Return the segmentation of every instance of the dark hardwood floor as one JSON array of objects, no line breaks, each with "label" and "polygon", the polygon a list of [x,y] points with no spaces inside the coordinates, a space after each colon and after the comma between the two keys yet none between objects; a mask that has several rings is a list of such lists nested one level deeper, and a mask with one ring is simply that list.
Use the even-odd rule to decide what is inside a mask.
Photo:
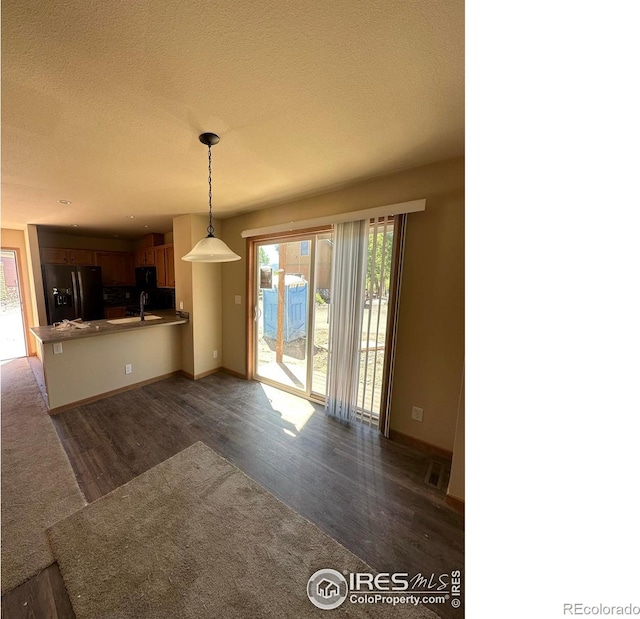
[{"label": "dark hardwood floor", "polygon": [[61,575],[56,562],[37,575],[2,597],[2,616],[6,619],[71,619],[75,616]]},{"label": "dark hardwood floor", "polygon": [[[321,407],[288,395],[276,396],[261,384],[220,373],[196,381],[175,377],[63,412],[52,419],[88,502],[95,500],[197,441],[202,441],[379,571],[438,574],[464,568],[464,518],[444,503],[444,494],[426,486],[424,480],[430,460],[429,456],[383,438],[377,431],[358,425],[346,426],[328,417]],[[434,608],[443,618],[463,617],[464,610],[441,606]],[[298,410],[302,416],[312,413],[304,425],[291,422]],[[10,617],[68,616],[59,612],[55,615],[6,614]],[[36,578],[23,586],[37,587]],[[51,590],[56,599],[61,592]]]}]

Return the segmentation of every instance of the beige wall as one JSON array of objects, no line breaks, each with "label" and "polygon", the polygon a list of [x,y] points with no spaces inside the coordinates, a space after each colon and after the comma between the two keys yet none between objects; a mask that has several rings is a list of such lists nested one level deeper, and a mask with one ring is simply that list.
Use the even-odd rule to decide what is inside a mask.
[{"label": "beige wall", "polygon": [[36,342],[34,337],[29,331],[30,327],[37,326],[34,299],[32,293],[32,284],[33,278],[31,275],[30,262],[30,258],[26,240],[26,232],[23,230],[15,230],[2,228],[1,233],[1,243],[3,248],[10,248],[18,250],[19,270],[19,279],[20,289],[26,322],[25,327],[27,346],[29,355],[36,355]]},{"label": "beige wall", "polygon": [[[222,285],[221,300],[223,329],[222,340],[223,355],[222,366],[245,376],[247,371],[246,360],[246,347],[247,287],[248,267],[246,257],[247,242],[240,237],[240,233],[249,226],[245,225],[248,221],[252,221],[251,214],[224,220],[218,228],[220,238],[237,254],[241,256],[241,260],[226,263],[222,265]],[[235,300],[236,295],[240,297],[241,303],[236,305]]]},{"label": "beige wall", "polygon": [[[66,234],[51,230],[42,226],[38,226],[38,233],[39,243],[41,247],[56,247],[76,249],[84,249],[106,251],[135,251],[139,249],[144,249],[147,247],[144,237],[133,241],[125,239],[84,236]],[[164,244],[173,244],[173,232],[171,231],[163,234],[164,240]]]},{"label": "beige wall", "polygon": [[[222,268],[220,264],[210,263],[192,263],[183,261],[181,257],[189,252],[196,243],[206,236],[208,216],[198,215],[184,215],[173,219],[173,233],[176,288],[176,307],[180,309],[180,301],[184,306],[184,310],[190,312],[190,322],[183,336],[183,370],[189,374],[197,377],[220,367],[223,359],[221,291],[222,283]],[[216,232],[220,227],[219,222],[213,221]],[[215,349],[219,356],[214,360],[213,353]]]},{"label": "beige wall", "polygon": [[[193,311],[192,286],[192,263],[183,261],[180,258],[191,250],[191,215],[184,215],[173,219],[174,256],[175,278],[175,294],[176,310],[180,309],[182,304],[182,309],[189,312],[191,318]],[[182,336],[182,370],[191,375],[194,375],[193,323],[191,320],[183,329]]]},{"label": "beige wall", "polygon": [[[53,354],[53,343],[43,345],[43,359],[49,404],[52,409],[177,371],[181,369],[182,331],[187,325],[170,325],[153,327],[63,342],[63,354]],[[132,364],[132,374],[125,374],[125,364]]]},{"label": "beige wall", "polygon": [[[396,363],[392,397],[391,429],[448,450],[453,450],[461,380],[464,360],[464,168],[461,161],[459,167],[450,167],[439,164],[430,168],[424,178],[429,189],[426,211],[408,215],[405,255],[399,315]],[[411,412],[413,405],[424,409],[422,422],[411,420]]]},{"label": "beige wall", "polygon": [[56,247],[76,249],[82,249],[106,251],[133,251],[134,247],[132,242],[124,239],[109,239],[98,237],[79,236],[54,232],[40,226],[38,228],[38,236],[40,247]]},{"label": "beige wall", "polygon": [[47,324],[46,306],[44,292],[44,284],[41,267],[40,253],[40,249],[38,237],[38,226],[28,223],[26,233],[26,239],[29,256],[29,261],[31,269],[32,283],[31,291],[34,304],[34,317],[38,326]]},{"label": "beige wall", "polygon": [[[391,429],[448,450],[453,451],[464,350],[464,159],[461,157],[381,177],[333,192],[296,201],[224,220],[219,236],[244,260],[223,264],[222,272],[223,366],[239,373],[246,373],[246,241],[239,236],[243,230],[374,207],[426,197],[426,212],[409,214],[405,254],[405,265],[400,305],[396,371],[392,394]],[[424,409],[424,422],[411,420],[411,408],[415,405]],[[242,295],[242,305],[234,304],[234,295]]]}]

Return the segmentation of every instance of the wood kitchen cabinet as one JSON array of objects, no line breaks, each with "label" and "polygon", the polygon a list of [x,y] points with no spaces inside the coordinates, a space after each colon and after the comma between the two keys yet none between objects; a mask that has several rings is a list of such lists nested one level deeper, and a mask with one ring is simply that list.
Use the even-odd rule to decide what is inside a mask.
[{"label": "wood kitchen cabinet", "polygon": [[140,250],[135,253],[135,267],[148,266],[155,266],[155,248],[150,248],[148,249]]},{"label": "wood kitchen cabinet", "polygon": [[175,276],[174,253],[174,249],[173,245],[170,245],[165,248],[166,277],[166,286],[168,287],[175,288]]},{"label": "wood kitchen cabinet", "polygon": [[151,248],[164,245],[164,234],[158,233],[149,233],[143,237],[143,247],[147,248]]},{"label": "wood kitchen cabinet", "polygon": [[115,261],[116,279],[117,281],[122,283],[122,285],[133,286],[135,285],[135,274],[133,266],[133,256],[129,253],[121,253],[116,255]]},{"label": "wood kitchen cabinet", "polygon": [[64,249],[50,248],[41,248],[41,258],[42,263],[49,264],[69,264],[68,257],[68,250]]},{"label": "wood kitchen cabinet", "polygon": [[173,245],[167,245],[154,248],[154,256],[157,278],[157,285],[160,287],[175,287],[175,281],[174,256]]},{"label": "wood kitchen cabinet", "polygon": [[102,280],[103,286],[114,286],[118,285],[131,286],[135,286],[135,276],[131,254],[127,252],[105,252],[100,251],[95,252],[96,258],[96,264],[102,268]]},{"label": "wood kitchen cabinet", "polygon": [[165,250],[164,246],[159,248],[154,248],[154,262],[156,267],[157,283],[158,287],[163,287],[167,285],[166,282],[166,271]]},{"label": "wood kitchen cabinet", "polygon": [[58,264],[81,265],[86,265],[90,266],[95,265],[94,256],[94,252],[90,250],[69,249],[61,248],[42,248],[41,253],[41,262],[45,264]]},{"label": "wood kitchen cabinet", "polygon": [[70,263],[76,265],[87,265],[94,266],[94,253],[90,250],[68,250],[69,255]]},{"label": "wood kitchen cabinet", "polygon": [[88,265],[101,267],[103,286],[135,286],[135,268],[142,266],[155,266],[157,273],[157,286],[162,287],[175,287],[174,245],[161,245],[132,252],[112,251],[97,251],[62,248],[41,248],[41,263],[48,264]]},{"label": "wood kitchen cabinet", "polygon": [[104,308],[105,319],[111,319],[125,317],[126,313],[126,306],[120,307],[108,307]]}]

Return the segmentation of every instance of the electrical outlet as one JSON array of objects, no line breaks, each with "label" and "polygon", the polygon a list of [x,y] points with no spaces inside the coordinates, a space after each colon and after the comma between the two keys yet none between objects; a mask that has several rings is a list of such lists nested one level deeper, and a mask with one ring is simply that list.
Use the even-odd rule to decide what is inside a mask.
[{"label": "electrical outlet", "polygon": [[63,352],[63,346],[61,342],[59,343],[54,343],[53,346],[53,350],[54,354],[62,354]]},{"label": "electrical outlet", "polygon": [[131,374],[132,372],[132,365],[130,364],[126,364],[125,367],[125,374]]},{"label": "electrical outlet", "polygon": [[412,419],[421,422],[423,421],[423,409],[415,406],[413,406],[412,409]]},{"label": "electrical outlet", "polygon": [[241,304],[241,295],[235,295],[235,304]]},{"label": "electrical outlet", "polygon": [[184,305],[183,301],[180,301],[179,305],[179,309],[182,310],[184,309]]},{"label": "electrical outlet", "polygon": [[214,350],[213,353],[213,358],[216,359],[217,359],[218,355],[218,351],[216,350]]}]

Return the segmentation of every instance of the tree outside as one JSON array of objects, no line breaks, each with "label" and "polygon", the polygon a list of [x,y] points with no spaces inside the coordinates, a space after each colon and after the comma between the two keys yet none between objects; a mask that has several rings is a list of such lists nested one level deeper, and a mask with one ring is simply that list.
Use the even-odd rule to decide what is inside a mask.
[{"label": "tree outside", "polygon": [[[393,237],[393,229],[388,229],[385,235],[380,229],[375,236],[373,232],[369,234],[368,243],[368,262],[366,280],[366,293],[368,294],[372,291],[374,297],[383,298],[387,297],[389,291],[392,259]],[[374,263],[374,274],[373,289],[371,285],[372,260]],[[376,244],[374,256],[374,237]],[[384,265],[384,277],[382,277],[383,269]]]},{"label": "tree outside", "polygon": [[261,245],[259,248],[259,265],[262,266],[269,266],[270,264],[270,260],[268,255],[264,248]]}]

